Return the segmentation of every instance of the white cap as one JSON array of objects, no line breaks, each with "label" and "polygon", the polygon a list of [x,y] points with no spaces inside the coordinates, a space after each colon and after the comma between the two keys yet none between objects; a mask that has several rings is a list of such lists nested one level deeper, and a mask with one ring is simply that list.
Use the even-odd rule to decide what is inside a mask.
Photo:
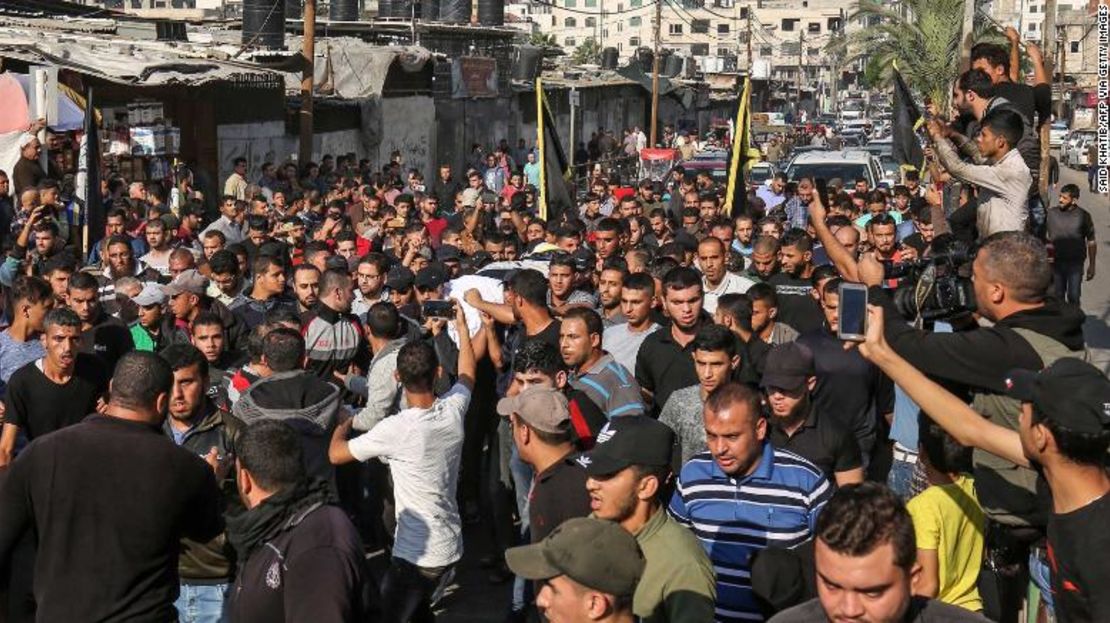
[{"label": "white cap", "polygon": [[164,304],[167,298],[158,283],[148,282],[143,285],[141,292],[131,299],[138,305],[143,306],[148,306],[158,304]]},{"label": "white cap", "polygon": [[19,148],[21,149],[25,147],[33,141],[38,139],[35,135],[29,133],[25,133],[20,136],[19,141]]}]

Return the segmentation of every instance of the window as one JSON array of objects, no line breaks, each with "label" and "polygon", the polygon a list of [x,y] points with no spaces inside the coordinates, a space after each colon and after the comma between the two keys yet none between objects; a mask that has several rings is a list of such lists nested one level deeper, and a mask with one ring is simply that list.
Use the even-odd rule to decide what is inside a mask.
[{"label": "window", "polygon": [[576,18],[572,17],[568,17],[564,19],[564,27],[569,28],[575,28],[577,25]]},{"label": "window", "polygon": [[628,44],[631,48],[637,48],[641,46],[641,41],[639,37],[630,37]]},{"label": "window", "polygon": [[567,47],[573,47],[577,44],[574,37],[568,37],[564,39],[564,45]]},{"label": "window", "polygon": [[642,17],[638,16],[633,17],[629,18],[629,27],[638,27],[642,25]]},{"label": "window", "polygon": [[800,21],[800,19],[783,19],[781,22],[781,30],[784,32],[793,32],[796,26]]},{"label": "window", "polygon": [[[734,5],[734,0],[714,0],[714,6],[717,8],[732,8]],[[740,9],[743,11],[746,9]]]},{"label": "window", "polygon": [[704,8],[705,4],[704,0],[682,0],[683,7],[689,9],[697,9]]},{"label": "window", "polygon": [[1035,32],[1037,29],[1037,24],[1033,22],[1029,22],[1027,30],[1030,32]]},{"label": "window", "polygon": [[691,33],[696,34],[707,34],[709,31],[709,27],[710,25],[709,20],[694,19],[691,23]]},{"label": "window", "polygon": [[630,7],[634,8],[642,6],[642,0],[630,0]]},{"label": "window", "polygon": [[725,35],[729,34],[730,30],[730,25],[727,23],[719,23],[717,26],[717,33],[720,35]]},{"label": "window", "polygon": [[810,22],[807,26],[807,30],[809,34],[819,34],[821,31],[821,24],[818,22]]},{"label": "window", "polygon": [[596,8],[597,6],[597,0],[584,0],[584,6],[587,8]]},{"label": "window", "polygon": [[828,18],[826,26],[827,30],[833,32],[838,31],[841,27],[841,23],[839,17]]},{"label": "window", "polygon": [[565,5],[563,5],[567,8],[575,8],[577,4],[577,0],[565,0]]},{"label": "window", "polygon": [[741,7],[740,10],[740,19],[748,19],[749,12],[749,8],[747,7]]},{"label": "window", "polygon": [[584,25],[588,28],[595,28],[597,24],[596,18],[592,17],[586,17]]},{"label": "window", "polygon": [[810,47],[807,51],[807,55],[811,57],[815,57],[818,56],[820,51],[819,48],[814,47]]},{"label": "window", "polygon": [[1071,41],[1069,45],[1069,53],[1076,54],[1080,53],[1080,41]]},{"label": "window", "polygon": [[769,57],[773,55],[773,46],[760,46],[759,51],[759,55],[762,57]]},{"label": "window", "polygon": [[623,22],[618,22],[617,25],[617,31],[618,33],[623,32]]},{"label": "window", "polygon": [[683,35],[683,29],[681,23],[672,23],[668,25],[668,34],[673,36],[674,35]]},{"label": "window", "polygon": [[706,44],[692,44],[690,47],[690,52],[692,56],[709,56],[709,44],[705,43]]},{"label": "window", "polygon": [[716,51],[716,55],[720,57],[729,56],[730,52],[729,48],[725,47],[719,47]]}]

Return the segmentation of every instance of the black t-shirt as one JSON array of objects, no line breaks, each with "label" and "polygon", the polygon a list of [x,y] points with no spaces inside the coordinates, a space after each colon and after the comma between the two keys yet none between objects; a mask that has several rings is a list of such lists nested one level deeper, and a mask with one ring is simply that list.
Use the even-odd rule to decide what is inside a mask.
[{"label": "black t-shirt", "polygon": [[40,360],[22,367],[11,376],[5,398],[6,421],[18,427],[32,440],[54,431],[77,423],[96,410],[97,400],[107,391],[108,377],[102,361],[90,355],[78,354],[73,375],[67,383],[60,385],[48,379],[40,368]]},{"label": "black t-shirt", "polygon": [[1063,263],[1081,263],[1086,259],[1087,242],[1095,240],[1095,233],[1092,219],[1090,213],[1080,207],[1076,207],[1065,211],[1058,208],[1052,208],[1047,211],[1047,226],[1048,238],[1053,244],[1055,261]]},{"label": "black t-shirt", "polygon": [[832,479],[836,472],[841,472],[862,467],[860,448],[852,434],[834,420],[819,415],[812,406],[806,420],[792,435],[788,435],[779,425],[775,417],[770,417],[769,437],[771,442],[775,447],[795,453],[813,463]]},{"label": "black t-shirt", "polygon": [[812,296],[812,284],[809,279],[797,278],[780,272],[768,277],[767,282],[775,287],[778,304],[778,311],[777,320],[782,322],[802,333],[820,328],[824,323],[824,316],[819,304]]},{"label": "black t-shirt", "polygon": [[79,352],[98,356],[105,367],[107,374],[111,375],[118,360],[125,354],[135,348],[127,325],[117,318],[106,314],[102,312],[91,328],[81,333],[79,347]]},{"label": "black t-shirt", "polygon": [[1049,562],[1052,568],[1052,582],[1057,618],[1061,623],[1110,621],[1110,558],[1106,557],[1110,549],[1110,497],[1110,492],[1079,510],[1064,514],[1053,514],[1048,523]]},{"label": "black t-shirt", "polygon": [[901,245],[912,248],[917,252],[918,257],[922,257],[930,244],[926,242],[920,232],[915,232],[902,240]]},{"label": "black t-shirt", "polygon": [[673,338],[670,325],[666,324],[646,337],[641,345],[636,358],[635,371],[636,379],[641,388],[653,394],[652,416],[657,417],[671,394],[677,390],[699,383],[692,356],[693,340],[683,349]]},{"label": "black t-shirt", "polygon": [[559,525],[568,519],[587,516],[591,512],[589,495],[586,489],[587,475],[584,468],[576,462],[568,455],[535,477],[532,489],[529,496],[529,523],[532,544],[542,540]]},{"label": "black t-shirt", "polygon": [[523,323],[517,323],[508,330],[504,343],[504,352],[508,353],[507,366],[498,377],[497,389],[499,395],[504,395],[512,381],[513,367],[517,357],[523,347],[530,342],[537,340],[552,345],[558,352],[559,346],[559,334],[561,324],[559,320],[554,319],[545,328],[535,335],[527,336]]},{"label": "black t-shirt", "polygon": [[834,335],[823,329],[800,335],[796,342],[808,347],[813,354],[816,371],[817,384],[813,393],[814,404],[818,412],[846,426],[859,442],[862,450],[866,453],[873,446],[878,428],[878,418],[884,414],[893,412],[894,398],[893,384],[875,365],[863,358],[857,349],[845,350],[841,341]]}]

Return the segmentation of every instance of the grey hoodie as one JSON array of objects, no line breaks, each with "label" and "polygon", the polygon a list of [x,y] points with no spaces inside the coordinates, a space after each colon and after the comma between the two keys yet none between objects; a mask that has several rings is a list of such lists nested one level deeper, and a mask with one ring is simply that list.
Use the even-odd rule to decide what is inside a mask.
[{"label": "grey hoodie", "polygon": [[390,341],[374,355],[365,377],[351,377],[347,383],[347,388],[354,393],[367,396],[367,405],[354,416],[353,428],[360,431],[369,431],[386,417],[399,411],[405,407],[400,383],[394,377],[399,349],[409,341],[406,337]]},{"label": "grey hoodie", "polygon": [[281,421],[291,426],[301,438],[306,470],[309,476],[323,479],[334,484],[334,470],[328,458],[328,449],[332,432],[336,426],[340,400],[340,388],[302,370],[297,370],[275,374],[257,381],[244,391],[232,408],[233,414],[247,426],[264,419]]}]

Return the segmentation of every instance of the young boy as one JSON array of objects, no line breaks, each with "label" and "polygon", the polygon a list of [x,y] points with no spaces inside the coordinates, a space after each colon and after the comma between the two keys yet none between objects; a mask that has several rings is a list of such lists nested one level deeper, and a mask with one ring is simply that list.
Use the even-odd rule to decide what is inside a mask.
[{"label": "young boy", "polygon": [[913,520],[917,544],[917,561],[923,568],[914,593],[977,612],[984,608],[976,585],[983,555],[986,518],[976,496],[973,478],[963,472],[971,465],[971,448],[960,445],[937,425],[927,420],[921,424],[919,459],[923,464],[930,487],[908,502],[907,508]]},{"label": "young boy", "polygon": [[1048,211],[1047,220],[1048,240],[1054,247],[1053,264],[1056,298],[1079,306],[1084,262],[1088,263],[1085,278],[1089,281],[1095,277],[1096,253],[1097,249],[1092,218],[1088,211],[1078,206],[1080,191],[1076,184],[1066,184],[1061,188],[1058,207]]}]

